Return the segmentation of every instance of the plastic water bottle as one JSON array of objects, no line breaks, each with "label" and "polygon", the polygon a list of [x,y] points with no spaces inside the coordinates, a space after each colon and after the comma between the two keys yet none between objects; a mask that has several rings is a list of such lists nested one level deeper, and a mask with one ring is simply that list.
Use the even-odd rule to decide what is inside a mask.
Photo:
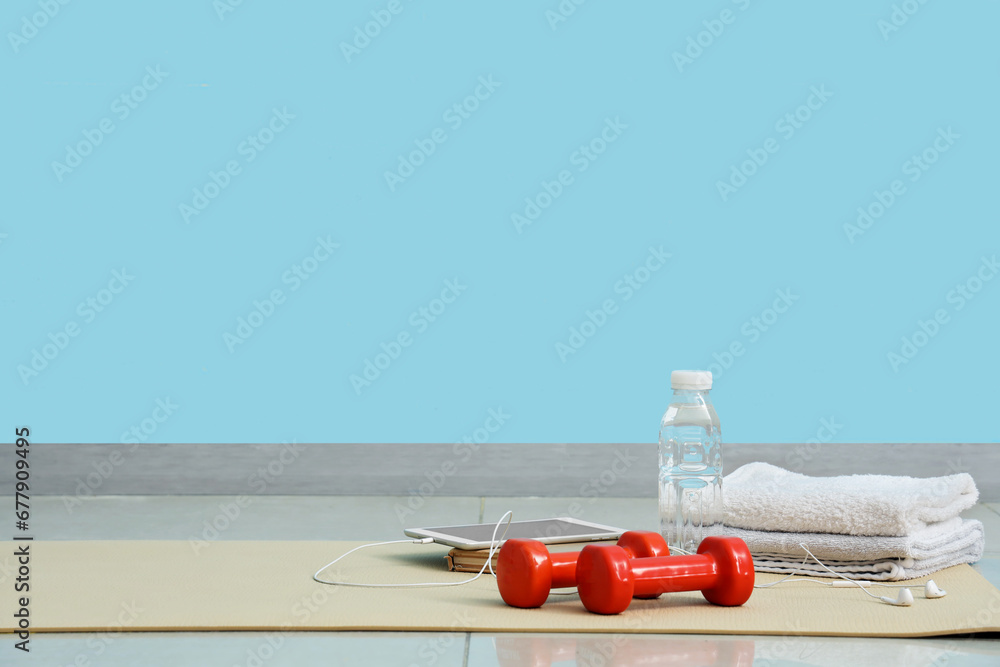
[{"label": "plastic water bottle", "polygon": [[712,386],[712,373],[708,371],[673,371],[671,378],[673,397],[661,421],[659,437],[659,499],[660,531],[670,547],[675,547],[694,553],[705,536],[723,534],[724,511],[722,491],[722,448],[720,422],[708,394]]}]

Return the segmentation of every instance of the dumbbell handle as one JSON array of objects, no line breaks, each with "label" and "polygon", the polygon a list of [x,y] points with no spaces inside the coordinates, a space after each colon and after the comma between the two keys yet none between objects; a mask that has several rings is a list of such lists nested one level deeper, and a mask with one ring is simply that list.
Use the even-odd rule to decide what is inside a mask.
[{"label": "dumbbell handle", "polygon": [[552,566],[552,579],[551,588],[563,588],[576,586],[576,569],[579,552],[562,552],[560,553],[550,553],[549,556]]},{"label": "dumbbell handle", "polygon": [[688,555],[686,556],[652,557],[631,560],[631,569],[634,582],[634,597],[649,596],[670,592],[694,591],[713,587],[719,578],[714,559],[700,555]]},{"label": "dumbbell handle", "polygon": [[[697,590],[711,586],[716,576],[714,560],[704,556],[692,555],[687,556],[652,557],[640,558],[632,561],[632,572],[636,582],[635,589],[635,597],[655,597],[664,592],[671,592]],[[552,589],[573,587],[577,585],[576,570],[579,552],[549,553],[552,569]],[[665,588],[661,585],[654,586],[645,578],[663,576],[677,577],[676,582],[672,581],[670,587]]]}]

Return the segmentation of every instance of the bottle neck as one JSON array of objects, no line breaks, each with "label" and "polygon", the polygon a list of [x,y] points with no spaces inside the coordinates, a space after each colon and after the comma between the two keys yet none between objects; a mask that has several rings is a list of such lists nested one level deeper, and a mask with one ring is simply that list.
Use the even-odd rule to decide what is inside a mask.
[{"label": "bottle neck", "polygon": [[710,389],[701,390],[682,389],[673,389],[673,396],[671,402],[676,403],[702,405],[706,405],[712,403],[709,395]]}]

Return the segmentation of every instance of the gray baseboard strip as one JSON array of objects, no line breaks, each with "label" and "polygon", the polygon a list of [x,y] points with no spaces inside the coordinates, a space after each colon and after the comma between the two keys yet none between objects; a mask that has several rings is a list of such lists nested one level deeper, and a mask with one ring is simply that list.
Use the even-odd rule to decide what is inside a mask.
[{"label": "gray baseboard strip", "polygon": [[[651,497],[656,495],[657,453],[653,444],[292,444],[33,444],[30,451],[31,495],[360,495],[618,497]],[[724,444],[725,469],[727,473],[748,462],[764,461],[804,474],[821,476],[870,473],[932,477],[964,472],[972,473],[984,502],[1000,502],[1000,446],[993,444]],[[14,446],[0,448],[0,495],[14,495]]]}]

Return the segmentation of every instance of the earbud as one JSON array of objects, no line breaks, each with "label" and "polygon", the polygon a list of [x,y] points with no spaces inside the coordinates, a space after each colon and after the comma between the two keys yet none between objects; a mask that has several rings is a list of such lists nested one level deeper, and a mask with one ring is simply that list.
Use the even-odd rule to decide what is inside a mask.
[{"label": "earbud", "polygon": [[899,593],[898,597],[895,599],[885,596],[878,598],[882,601],[895,606],[911,606],[914,601],[913,595],[908,588],[902,588]]},{"label": "earbud", "polygon": [[935,582],[932,580],[926,581],[925,590],[925,597],[933,599],[944,597],[947,593],[947,591],[939,589]]}]

